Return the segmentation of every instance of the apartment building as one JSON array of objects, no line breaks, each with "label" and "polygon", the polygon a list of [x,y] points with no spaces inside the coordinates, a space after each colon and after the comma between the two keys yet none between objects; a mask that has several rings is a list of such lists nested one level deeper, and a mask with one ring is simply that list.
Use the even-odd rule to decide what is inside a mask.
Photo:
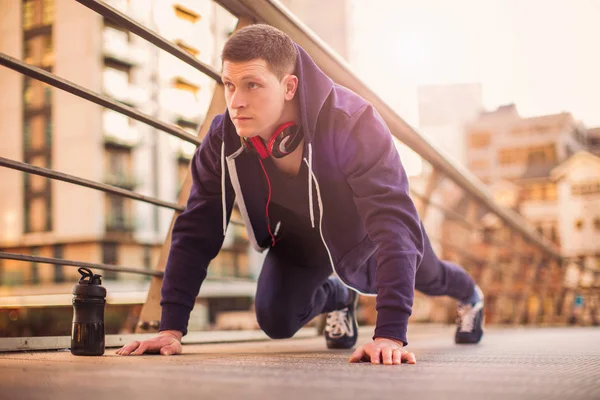
[{"label": "apartment building", "polygon": [[484,183],[491,185],[503,180],[511,182],[519,187],[519,212],[532,222],[539,231],[558,244],[560,240],[558,225],[557,192],[556,184],[549,175],[551,170],[577,152],[585,149],[586,131],[582,124],[576,121],[571,114],[565,113],[528,118],[521,118],[514,104],[499,107],[496,111],[482,113],[479,118],[467,127],[467,168]]},{"label": "apartment building", "polygon": [[[73,0],[17,0],[0,2],[0,51],[132,107],[168,123],[175,124],[194,135],[202,122],[215,86],[210,78]],[[4,89],[0,104],[0,156],[132,190],[175,203],[195,146],[132,119],[5,68],[0,68],[0,85]],[[0,168],[0,247],[1,251],[153,269],[174,215],[171,210],[5,168]],[[203,62],[220,70],[219,51],[235,26],[236,20],[210,0],[111,0],[106,3],[160,34]],[[0,260],[0,285],[49,284],[75,281],[78,275],[76,268]],[[223,253],[215,260],[211,275],[249,275],[243,228],[230,227]],[[104,271],[107,280],[147,280],[140,276]]]}]

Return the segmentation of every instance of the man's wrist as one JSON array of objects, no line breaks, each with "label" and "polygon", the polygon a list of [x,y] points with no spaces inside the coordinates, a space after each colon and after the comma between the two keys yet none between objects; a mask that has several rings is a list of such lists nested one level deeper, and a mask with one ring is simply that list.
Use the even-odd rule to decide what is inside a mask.
[{"label": "man's wrist", "polygon": [[159,336],[171,336],[175,338],[179,341],[181,342],[183,334],[181,331],[175,330],[164,330],[159,332]]},{"label": "man's wrist", "polygon": [[400,340],[392,338],[386,337],[374,337],[373,339],[375,342],[383,340],[387,340],[392,341],[399,345],[399,346],[404,347],[404,342]]}]

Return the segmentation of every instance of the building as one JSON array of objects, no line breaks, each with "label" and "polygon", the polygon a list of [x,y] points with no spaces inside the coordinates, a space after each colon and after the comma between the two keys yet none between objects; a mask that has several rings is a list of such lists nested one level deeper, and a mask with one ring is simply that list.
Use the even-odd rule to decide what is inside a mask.
[{"label": "building", "polygon": [[[69,0],[17,0],[0,2],[0,51],[62,77],[95,92],[103,94],[168,123],[175,124],[195,135],[209,105],[215,85],[210,78],[80,4]],[[0,118],[0,156],[132,190],[175,203],[195,146],[122,115],[4,68],[0,68],[0,85],[3,89]],[[144,268],[154,268],[172,219],[173,211],[94,190],[0,167],[0,247],[1,251]],[[210,0],[111,0],[106,2],[171,41],[203,62],[220,69],[220,48],[235,26],[236,20]],[[10,285],[73,282],[79,276],[75,268],[0,260],[0,285]],[[246,274],[243,229],[230,227],[224,252],[215,262],[210,274]],[[105,271],[105,279],[147,280],[140,276]]]},{"label": "building", "polygon": [[496,111],[482,113],[477,120],[467,126],[467,167],[475,176],[489,186],[503,180],[511,182],[519,187],[519,212],[532,222],[540,232],[556,243],[560,244],[560,236],[558,230],[558,210],[556,185],[551,178],[550,171],[559,164],[586,147],[586,132],[583,126],[568,113],[527,118],[522,118],[518,113],[515,105],[500,106]]},{"label": "building", "polygon": [[570,278],[572,282],[571,286],[575,288],[574,297],[570,302],[576,304],[573,317],[578,323],[599,325],[600,321],[600,299],[598,295],[600,287],[600,157],[586,151],[582,151],[574,155],[551,171],[551,175],[557,186],[559,215],[559,229],[562,240],[561,249],[564,255],[569,259],[578,263],[571,263],[569,267]]},{"label": "building", "polygon": [[588,267],[600,270],[600,158],[586,151],[580,151],[556,167],[551,172],[551,176],[557,187],[557,198],[560,210],[559,217],[559,227],[562,240],[562,253],[569,258],[578,258]]}]

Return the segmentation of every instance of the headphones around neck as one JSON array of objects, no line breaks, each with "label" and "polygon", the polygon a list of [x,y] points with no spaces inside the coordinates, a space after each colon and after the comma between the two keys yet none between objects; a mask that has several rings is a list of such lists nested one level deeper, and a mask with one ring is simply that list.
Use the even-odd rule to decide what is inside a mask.
[{"label": "headphones around neck", "polygon": [[298,147],[303,137],[300,127],[293,122],[288,122],[279,126],[275,131],[266,145],[260,136],[256,136],[249,138],[242,138],[242,143],[245,148],[259,155],[260,158],[264,160],[271,155],[276,158],[282,158],[291,153]]}]

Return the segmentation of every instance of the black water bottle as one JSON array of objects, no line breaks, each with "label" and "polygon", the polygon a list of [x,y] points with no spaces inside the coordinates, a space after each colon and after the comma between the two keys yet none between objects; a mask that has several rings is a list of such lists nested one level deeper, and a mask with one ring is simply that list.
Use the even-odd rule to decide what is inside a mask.
[{"label": "black water bottle", "polygon": [[71,354],[81,356],[100,356],[104,354],[105,347],[104,311],[106,300],[106,290],[101,284],[101,275],[94,274],[89,268],[79,268],[78,271],[82,275],[78,283],[73,289],[73,309],[74,309],[71,340]]}]

